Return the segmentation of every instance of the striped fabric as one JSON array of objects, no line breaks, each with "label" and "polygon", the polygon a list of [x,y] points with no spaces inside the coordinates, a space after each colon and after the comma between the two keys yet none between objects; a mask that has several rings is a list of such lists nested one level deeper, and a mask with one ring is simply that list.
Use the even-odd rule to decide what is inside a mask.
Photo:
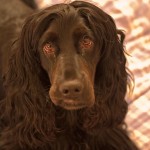
[{"label": "striped fabric", "polygon": [[134,141],[136,141],[137,144],[141,150],[150,150],[150,104],[149,99],[146,99],[145,96],[141,95],[137,100],[130,105],[128,114],[126,118],[127,124],[128,122],[129,131],[131,131],[131,136]]},{"label": "striped fabric", "polygon": [[[128,66],[134,75],[135,81],[135,86],[134,91],[132,95],[128,96],[129,107],[129,111],[127,116],[126,121],[128,125],[128,128],[131,134],[131,138],[136,142],[141,150],[150,150],[150,0],[129,0],[131,1],[125,0],[93,0],[93,3],[97,4],[105,11],[113,17],[116,22],[118,28],[124,30],[126,34],[126,39],[125,43],[126,47],[126,51],[132,56],[127,56],[128,60]],[[64,1],[62,0],[37,0],[40,9],[49,5],[59,3]]]}]

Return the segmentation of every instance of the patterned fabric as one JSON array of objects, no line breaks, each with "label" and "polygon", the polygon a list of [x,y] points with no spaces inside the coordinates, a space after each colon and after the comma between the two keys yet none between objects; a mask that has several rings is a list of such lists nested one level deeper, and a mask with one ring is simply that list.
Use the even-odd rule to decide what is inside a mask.
[{"label": "patterned fabric", "polygon": [[[131,1],[123,0],[93,0],[93,2],[113,17],[116,23],[118,28],[124,30],[126,34],[126,39],[125,44],[127,53],[131,56],[127,56],[128,62],[128,66],[132,72],[134,76],[135,80],[135,86],[133,94],[128,96],[129,107],[129,111],[126,120],[128,127],[129,131],[131,131],[131,136],[137,144],[141,150],[150,150],[150,0],[129,0]],[[64,1],[62,0],[37,0],[40,9],[49,5],[59,3]],[[91,0],[86,0],[89,1]]]},{"label": "patterned fabric", "polygon": [[133,103],[130,105],[128,114],[126,119],[128,124],[129,130],[131,130],[131,136],[134,141],[136,141],[137,144],[141,150],[150,150],[150,104],[149,99],[145,99],[143,95],[141,95],[139,99],[138,99]]}]

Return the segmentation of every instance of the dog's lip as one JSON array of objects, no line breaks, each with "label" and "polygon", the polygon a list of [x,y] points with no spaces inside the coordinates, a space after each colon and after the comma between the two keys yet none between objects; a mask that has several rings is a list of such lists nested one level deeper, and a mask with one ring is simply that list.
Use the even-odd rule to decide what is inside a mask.
[{"label": "dog's lip", "polygon": [[68,99],[70,100],[66,99],[68,100],[63,100],[62,104],[61,105],[62,107],[68,110],[74,110],[81,109],[85,107],[86,107],[88,106],[84,103],[74,101],[76,100]]},{"label": "dog's lip", "polygon": [[69,110],[77,110],[87,107],[83,105],[84,106],[63,106],[64,109]]},{"label": "dog's lip", "polygon": [[68,105],[78,105],[80,103],[72,99],[64,99],[63,102],[64,103]]},{"label": "dog's lip", "polygon": [[91,107],[95,104],[91,101],[88,101],[84,102],[76,98],[65,98],[51,97],[51,101],[57,106],[59,106],[67,110],[76,110],[81,109],[87,107]]}]

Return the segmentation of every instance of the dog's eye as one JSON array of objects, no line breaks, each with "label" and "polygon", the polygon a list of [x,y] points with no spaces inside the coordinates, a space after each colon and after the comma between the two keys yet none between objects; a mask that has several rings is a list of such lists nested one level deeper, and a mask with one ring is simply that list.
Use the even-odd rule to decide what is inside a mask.
[{"label": "dog's eye", "polygon": [[45,54],[54,54],[56,49],[55,45],[53,43],[49,42],[50,43],[46,43],[43,47],[43,50]]},{"label": "dog's eye", "polygon": [[93,42],[88,36],[84,36],[80,42],[80,48],[83,49],[88,49],[92,48],[93,44]]}]

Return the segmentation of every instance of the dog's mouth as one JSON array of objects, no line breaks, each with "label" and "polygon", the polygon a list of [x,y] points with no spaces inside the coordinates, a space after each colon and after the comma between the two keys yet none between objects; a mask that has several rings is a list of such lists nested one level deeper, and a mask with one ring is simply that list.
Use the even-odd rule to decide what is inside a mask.
[{"label": "dog's mouth", "polygon": [[76,110],[81,109],[85,107],[86,107],[88,106],[84,103],[74,101],[76,100],[69,99],[65,99],[67,100],[63,100],[61,104],[61,108],[62,107],[67,110]]},{"label": "dog's mouth", "polygon": [[57,106],[61,107],[67,110],[76,110],[81,109],[89,106],[87,105],[89,104],[87,104],[83,102],[77,101],[79,100],[67,99],[58,99],[60,100],[56,99],[58,100],[54,99],[56,100],[52,99],[51,99],[53,103]]}]

